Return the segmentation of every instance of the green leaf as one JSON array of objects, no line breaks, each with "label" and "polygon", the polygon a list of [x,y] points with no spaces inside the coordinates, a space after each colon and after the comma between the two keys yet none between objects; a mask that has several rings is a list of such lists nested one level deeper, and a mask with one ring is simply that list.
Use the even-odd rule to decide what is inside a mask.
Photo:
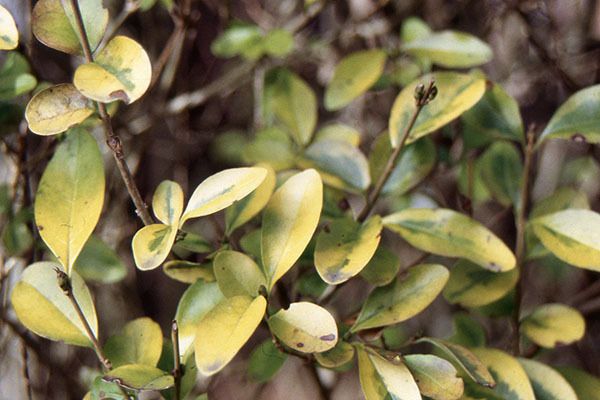
[{"label": "green leaf", "polygon": [[[0,71],[0,100],[9,100],[28,92],[35,88],[37,81],[35,77],[31,73],[29,65],[27,61],[22,55],[15,51],[11,51],[6,54],[4,62]],[[2,6],[0,6],[0,27],[2,23]],[[2,41],[2,34],[0,31],[0,48]]]},{"label": "green leaf", "polygon": [[483,362],[490,371],[496,382],[496,386],[492,389],[482,389],[483,393],[488,393],[490,397],[496,396],[502,399],[509,400],[536,400],[530,381],[525,371],[516,359],[500,350],[488,348],[473,349],[473,353]]},{"label": "green leaf", "polygon": [[172,375],[153,366],[138,364],[131,364],[118,367],[108,372],[103,379],[109,381],[114,381],[119,380],[120,385],[126,388],[136,390],[152,390],[154,391],[168,389],[174,385],[174,380]]},{"label": "green leaf", "polygon": [[119,387],[117,383],[111,382],[105,382],[102,375],[96,377],[92,383],[90,390],[86,396],[83,400],[130,400],[127,395],[121,387]]},{"label": "green leaf", "polygon": [[417,17],[410,17],[405,19],[402,23],[401,32],[400,36],[403,43],[407,43],[411,42],[428,37],[432,34],[431,28],[421,19]]},{"label": "green leaf", "polygon": [[538,361],[522,358],[518,358],[519,362],[529,377],[531,383],[537,400],[578,400],[576,393],[565,378],[552,368]]},{"label": "green leaf", "polygon": [[415,344],[426,342],[432,344],[442,352],[442,356],[457,366],[471,379],[479,385],[487,387],[492,387],[495,385],[495,381],[487,368],[478,357],[465,347],[440,339],[425,337],[415,341]]},{"label": "green leaf", "polygon": [[70,128],[82,122],[94,113],[93,103],[84,96],[71,84],[60,84],[45,89],[35,94],[28,104],[25,111],[25,117],[31,131],[39,135],[52,135],[66,131]]},{"label": "green leaf", "polygon": [[600,107],[600,85],[596,85],[581,90],[569,97],[566,102],[562,104],[552,117],[539,138],[538,143],[550,138],[557,138],[577,140],[585,140],[591,143],[596,143],[600,142],[600,118],[595,111]]},{"label": "green leaf", "polygon": [[314,353],[323,352],[332,349],[338,341],[338,335],[336,323],[332,315],[325,309],[315,304],[308,302],[299,302],[290,304],[289,308],[280,310],[269,318],[268,323],[270,329],[273,334],[287,346],[297,351],[304,353]]},{"label": "green leaf", "polygon": [[315,270],[310,270],[305,273],[295,282],[298,292],[303,296],[315,299],[318,299],[325,291],[329,286],[321,278]]},{"label": "green leaf", "polygon": [[360,274],[366,281],[375,286],[383,286],[389,284],[397,275],[401,265],[400,258],[393,252],[386,247],[379,245],[373,256],[367,264],[361,271]]},{"label": "green leaf", "polygon": [[276,57],[283,57],[290,53],[293,49],[294,45],[294,39],[292,33],[283,29],[273,29],[267,33],[263,40],[263,44],[265,52],[270,55]]},{"label": "green leaf", "polygon": [[216,282],[206,283],[199,279],[185,291],[178,303],[175,319],[177,320],[179,327],[179,332],[180,352],[182,360],[186,360],[191,355],[199,324],[207,313],[217,306],[221,301],[225,299]]},{"label": "green leaf", "polygon": [[461,118],[465,129],[470,131],[475,135],[482,136],[491,139],[507,139],[522,142],[524,138],[524,130],[518,104],[514,98],[507,94],[501,86],[497,84],[493,84],[492,88],[487,90],[481,99],[469,110],[464,113]]},{"label": "green leaf", "polygon": [[487,44],[476,37],[466,33],[455,31],[445,30],[447,31],[436,32],[424,37],[409,42],[402,45],[402,50],[414,56],[426,58],[430,60],[435,64],[449,68],[467,68],[477,66],[489,62],[493,56],[492,50]]},{"label": "green leaf", "polygon": [[163,270],[167,276],[180,282],[191,284],[195,283],[199,279],[200,279],[206,282],[212,282],[216,279],[213,270],[213,262],[202,263],[198,263],[182,260],[173,260],[166,262],[163,266]]},{"label": "green leaf", "polygon": [[152,208],[157,219],[161,222],[167,225],[177,225],[178,222],[183,210],[184,195],[179,183],[167,180],[160,183],[154,193],[152,201]]},{"label": "green leaf", "polygon": [[278,372],[288,358],[287,354],[280,351],[274,344],[272,339],[268,339],[264,341],[253,350],[250,356],[248,364],[248,376],[254,381],[260,383],[265,383],[271,380]]},{"label": "green leaf", "polygon": [[262,249],[262,263],[268,283],[268,290],[293,266],[307,246],[317,226],[322,208],[323,191],[321,178],[315,170],[311,169],[293,175],[273,194],[263,213],[263,220],[261,237]]},{"label": "green leaf", "polygon": [[259,266],[248,256],[243,253],[235,251],[225,250],[219,252],[214,259],[214,273],[219,286],[222,292],[226,297],[230,297],[244,295],[254,297],[258,295],[260,286],[266,286],[266,282],[265,277]]},{"label": "green leaf", "polygon": [[267,204],[275,188],[276,180],[275,171],[267,163],[262,166],[267,172],[266,176],[263,181],[254,192],[227,208],[225,213],[226,231],[228,236],[237,228],[249,221],[259,213]]},{"label": "green leaf", "polygon": [[434,400],[454,400],[458,399],[462,396],[464,389],[463,380],[457,376],[457,371],[451,363],[443,359],[433,355],[417,354],[411,354],[403,357],[404,362],[413,375],[421,393],[422,394]]},{"label": "green leaf", "polygon": [[360,345],[356,348],[358,356],[359,376],[362,390],[366,400],[383,400],[390,399],[413,400],[421,400],[421,396],[417,385],[408,368],[401,361],[398,355],[392,362],[379,355],[369,348]]},{"label": "green leaf", "polygon": [[267,115],[272,114],[288,129],[295,142],[302,146],[309,143],[315,128],[317,120],[317,102],[315,94],[309,85],[297,75],[285,68],[278,68],[269,72],[265,79],[265,91],[264,95],[265,109]]},{"label": "green leaf", "polygon": [[87,131],[75,130],[68,134],[65,140],[60,144],[42,176],[35,199],[35,220],[41,237],[70,275],[75,261],[99,220],[104,199],[105,180],[102,156],[95,140]]},{"label": "green leaf", "polygon": [[542,347],[548,348],[552,348],[558,345],[567,345],[572,343],[581,339],[585,333],[585,321],[582,315],[575,309],[564,304],[554,303],[539,306],[529,315],[521,321],[521,332],[525,335],[533,342]]},{"label": "green leaf", "polygon": [[175,246],[185,250],[197,253],[209,253],[213,251],[212,245],[204,238],[197,234],[180,230],[179,233],[183,233],[182,239],[178,240]]},{"label": "green leaf", "polygon": [[2,244],[7,255],[12,256],[20,256],[25,254],[30,249],[31,249],[34,242],[32,234],[29,229],[28,224],[33,218],[29,209],[23,209],[15,215],[10,217],[8,221],[5,225],[1,235]]},{"label": "green leaf", "polygon": [[339,339],[334,348],[324,352],[318,353],[314,355],[317,362],[323,367],[332,369],[341,367],[348,363],[352,361],[354,357],[355,351],[354,347],[350,343],[340,340]]},{"label": "green leaf", "polygon": [[386,55],[383,50],[375,49],[355,52],[345,57],[336,65],[333,77],[326,88],[324,102],[325,108],[329,111],[339,110],[364,93],[375,84],[383,72],[386,60]]},{"label": "green leaf", "polygon": [[16,26],[15,22],[12,16],[8,10],[4,7],[0,5],[0,50],[10,50],[15,49],[18,45],[19,37],[19,33]]},{"label": "green leaf", "polygon": [[361,151],[352,145],[345,141],[331,140],[319,140],[310,145],[305,151],[302,158],[297,161],[301,168],[316,168],[320,173],[325,183],[335,188],[352,191],[363,191],[367,189],[371,182],[370,178],[368,161]]},{"label": "green leaf", "polygon": [[428,209],[410,208],[385,217],[383,221],[385,227],[397,233],[405,240],[418,249],[435,254],[450,257],[464,258],[494,272],[503,272],[513,269],[516,264],[515,256],[504,243],[489,230],[478,222],[464,215],[449,209]]},{"label": "green leaf", "polygon": [[135,263],[138,269],[143,270],[151,270],[156,268],[162,264],[169,254],[174,243],[178,231],[175,227],[162,224],[152,224],[144,227],[135,234],[132,241],[132,249]]},{"label": "green leaf", "polygon": [[486,333],[483,327],[477,321],[474,317],[467,313],[460,312],[453,315],[453,326],[454,334],[448,339],[452,342],[466,347],[482,347],[486,345]]},{"label": "green leaf", "polygon": [[124,365],[131,364],[141,364],[153,367],[157,365],[161,355],[163,344],[162,332],[160,326],[150,318],[144,317],[133,320],[127,323],[118,334],[113,335],[109,338],[104,346],[104,352],[106,356],[111,362],[114,368]]},{"label": "green leaf", "polygon": [[119,282],[127,275],[127,269],[115,251],[100,239],[96,236],[92,235],[85,244],[74,265],[74,269],[87,281],[93,281],[107,284]]},{"label": "green leaf", "polygon": [[213,54],[219,57],[228,58],[241,54],[251,47],[255,47],[262,41],[262,36],[259,27],[254,25],[243,25],[239,24],[228,28],[211,44],[211,50]]},{"label": "green leaf", "polygon": [[329,284],[335,285],[346,281],[360,272],[373,256],[379,244],[382,226],[380,216],[373,216],[362,224],[348,218],[335,219],[320,232],[317,237],[314,258],[316,269],[323,280]]},{"label": "green leaf", "polygon": [[579,400],[600,400],[600,379],[579,369],[572,367],[560,367],[555,369],[557,369],[561,375],[565,377],[575,391]]},{"label": "green leaf", "polygon": [[275,171],[286,170],[293,167],[295,163],[296,156],[293,144],[287,133],[281,129],[276,127],[270,127],[257,132],[255,139],[245,146],[243,150],[242,157],[244,161],[249,164],[255,164],[260,163],[270,165]]},{"label": "green leaf", "polygon": [[195,349],[196,363],[200,372],[206,376],[214,375],[227,365],[256,330],[264,315],[266,307],[266,301],[264,297],[260,296],[253,298],[249,296],[235,296],[221,301],[217,306],[207,313],[199,324],[196,332]]},{"label": "green leaf", "polygon": [[593,211],[581,209],[569,209],[540,217],[530,221],[534,233],[546,248],[562,261],[578,267],[596,271],[600,271],[600,215]]},{"label": "green leaf", "polygon": [[[20,322],[36,334],[52,340],[62,341],[73,345],[93,347],[86,330],[71,302],[59,286],[55,268],[62,269],[58,263],[50,262],[39,262],[26,267],[20,280],[12,290],[11,303]],[[71,278],[73,293],[93,333],[97,336],[98,329],[96,313],[92,297],[84,281],[77,273],[73,271]]]},{"label": "green leaf", "polygon": [[393,104],[389,122],[389,130],[392,147],[397,147],[406,128],[416,109],[416,103],[414,97],[415,88],[420,84],[427,84],[434,79],[438,92],[437,96],[428,104],[421,111],[405,143],[411,143],[421,137],[433,132],[447,124],[475,105],[484,94],[486,85],[483,78],[473,75],[462,74],[451,72],[439,72],[424,76],[404,88],[400,93]]},{"label": "green leaf", "polygon": [[256,189],[263,181],[267,174],[267,169],[260,167],[249,167],[245,168],[236,168],[224,170],[205,179],[194,191],[189,201],[179,224],[180,228],[189,218],[196,218],[212,214],[226,208],[245,197]]},{"label": "green leaf", "polygon": [[[426,177],[427,177],[434,167],[436,162],[436,147],[432,140],[426,137],[415,142],[405,147],[401,152],[398,160],[392,172],[382,190],[382,194],[387,194],[402,195],[414,187]],[[372,181],[377,181],[384,171],[387,162],[393,151],[388,133],[384,131],[374,142],[369,157],[369,164]]]},{"label": "green leaf", "polygon": [[530,220],[543,216],[568,209],[589,209],[590,205],[586,193],[569,187],[560,187],[553,194],[537,202],[532,209],[529,215]]},{"label": "green leaf", "polygon": [[371,293],[364,304],[358,317],[351,331],[355,332],[366,329],[390,325],[402,322],[418,314],[431,304],[442,290],[448,279],[450,273],[444,266],[437,264],[420,264],[409,269],[405,274],[386,286],[375,288]]},{"label": "green leaf", "polygon": [[451,268],[449,281],[444,289],[443,294],[447,301],[453,304],[459,304],[464,307],[480,307],[494,302],[502,298],[511,290],[515,287],[519,277],[519,272],[516,268],[507,272],[497,273],[485,270],[477,265],[465,260],[460,260]]},{"label": "green leaf", "polygon": [[95,55],[93,62],[80,65],[75,72],[73,83],[84,96],[103,103],[108,103],[118,100],[131,104],[142,96],[150,85],[152,70],[149,58],[142,46],[134,40],[124,36],[115,36],[108,44]]},{"label": "green leaf", "polygon": [[483,181],[497,201],[505,206],[514,205],[518,207],[523,167],[520,154],[512,144],[505,142],[495,142],[486,151],[479,160]]},{"label": "green leaf", "polygon": [[[33,33],[39,41],[51,48],[71,54],[82,54],[82,48],[78,32],[75,14],[69,2],[58,0],[39,0],[35,5],[31,15]],[[78,0],[86,35],[92,51],[96,49],[104,34],[109,18],[108,10],[103,7],[102,0]]]},{"label": "green leaf", "polygon": [[343,141],[355,147],[358,147],[361,137],[361,133],[353,127],[339,123],[333,123],[320,128],[315,135],[315,141],[328,140],[332,140]]}]

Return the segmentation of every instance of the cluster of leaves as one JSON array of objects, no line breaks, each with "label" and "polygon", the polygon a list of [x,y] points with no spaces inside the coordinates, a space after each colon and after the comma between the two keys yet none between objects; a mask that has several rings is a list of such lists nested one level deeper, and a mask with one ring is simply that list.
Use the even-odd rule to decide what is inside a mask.
[{"label": "cluster of leaves", "polygon": [[[260,382],[269,380],[290,355],[302,357],[321,367],[343,372],[357,363],[366,400],[394,398],[450,400],[455,399],[598,399],[599,380],[575,368],[555,368],[487,346],[480,327],[467,317],[457,317],[458,335],[445,339],[426,337],[413,341],[394,340],[394,327],[424,311],[442,293],[447,302],[492,315],[505,312],[526,261],[552,254],[572,266],[600,271],[600,215],[590,209],[586,195],[567,186],[532,207],[523,237],[526,253],[516,255],[497,235],[472,217],[451,209],[414,207],[417,188],[435,167],[440,156],[430,135],[460,117],[466,149],[454,166],[464,177],[465,191],[476,203],[490,199],[524,216],[527,166],[523,165],[519,146],[528,158],[546,139],[581,137],[595,144],[600,136],[600,124],[588,114],[600,106],[600,85],[577,92],[557,110],[534,146],[527,145],[517,103],[497,84],[487,81],[483,72],[432,71],[432,67],[465,69],[485,64],[493,55],[487,45],[471,35],[452,31],[434,32],[417,18],[403,24],[401,57],[389,57],[384,50],[365,50],[348,55],[337,64],[322,101],[328,111],[340,110],[370,89],[390,85],[403,86],[391,109],[388,130],[377,137],[367,157],[360,148],[360,132],[343,124],[318,124],[318,98],[309,84],[291,70],[281,67],[267,71],[262,105],[266,126],[250,140],[235,134],[222,134],[215,146],[226,146],[231,159],[249,166],[228,169],[211,176],[197,186],[184,208],[184,194],[177,182],[163,181],[153,194],[152,210],[158,222],[139,229],[132,241],[133,258],[140,271],[161,267],[169,277],[190,284],[178,304],[173,342],[163,340],[159,325],[145,317],[130,322],[96,351],[113,364],[94,380],[87,398],[125,399],[141,390],[161,391],[165,397],[185,397],[194,385],[197,372],[210,377],[225,368],[264,320],[273,338],[260,344],[250,356],[249,375]],[[30,264],[12,291],[11,302],[20,321],[37,335],[79,346],[97,347],[98,330],[96,310],[86,280],[119,281],[125,269],[108,246],[91,236],[101,215],[105,189],[103,160],[95,138],[88,131],[98,123],[98,104],[120,101],[129,104],[142,96],[150,85],[151,65],[143,48],[131,38],[116,36],[100,47],[109,17],[100,0],[79,1],[80,14],[65,0],[39,0],[34,8],[32,26],[35,36],[47,46],[74,55],[85,54],[86,41],[95,53],[76,69],[72,82],[45,87],[32,97],[25,112],[30,130],[42,136],[65,133],[42,177],[35,198],[34,219],[42,239],[56,260]],[[586,322],[576,309],[560,304],[542,304],[519,321],[521,339],[548,349],[581,339]],[[248,60],[288,54],[293,48],[293,36],[279,29],[263,34],[256,26],[233,26],[213,43],[214,54],[227,57],[239,55]],[[340,316],[325,307],[330,293],[349,279],[364,279],[373,287],[357,314]],[[15,85],[6,90],[8,99],[32,89],[36,84],[22,58],[13,52],[0,74]],[[380,240],[384,227],[435,260],[402,268],[399,257]],[[187,221],[224,211],[226,226],[224,240],[214,245],[186,226]],[[10,14],[0,7],[1,48],[14,48],[19,40]],[[347,197],[366,198],[366,208],[356,214],[347,204]],[[58,284],[55,269],[66,273],[70,282],[70,298]],[[288,291],[294,295],[283,308],[272,294]],[[410,354],[414,344],[430,344],[431,354]],[[471,166],[467,150],[476,148],[482,153]],[[381,194],[383,215],[370,214]],[[204,262],[187,261],[198,253]],[[84,23],[84,38],[77,23]]]}]

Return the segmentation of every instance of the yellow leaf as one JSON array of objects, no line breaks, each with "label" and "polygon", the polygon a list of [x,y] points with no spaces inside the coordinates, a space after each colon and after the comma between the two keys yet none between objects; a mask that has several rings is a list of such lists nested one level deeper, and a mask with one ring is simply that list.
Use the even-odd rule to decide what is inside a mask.
[{"label": "yellow leaf", "polygon": [[172,375],[158,368],[152,366],[139,364],[131,364],[127,365],[124,365],[109,371],[103,381],[117,379],[124,387],[140,390],[155,390],[153,391],[163,390],[173,386],[174,382],[174,379]]},{"label": "yellow leaf", "polygon": [[157,219],[167,225],[177,225],[178,222],[183,210],[184,195],[180,185],[172,181],[167,180],[160,183],[154,193],[152,204],[152,208]]},{"label": "yellow leaf", "polygon": [[561,304],[556,303],[554,304],[546,304],[538,307],[528,316],[521,323],[521,331],[533,342],[545,348],[552,348],[558,345],[566,345],[581,339],[585,333],[585,321],[581,314],[574,308]]},{"label": "yellow leaf", "polygon": [[261,237],[263,266],[268,282],[268,290],[272,288],[276,281],[282,277],[296,262],[308,244],[317,226],[322,208],[323,194],[323,188],[321,178],[315,170],[311,169],[293,175],[274,193],[264,211]]},{"label": "yellow leaf", "polygon": [[451,363],[443,359],[433,355],[425,354],[411,354],[403,357],[405,363],[415,378],[420,391],[424,395],[434,400],[454,400],[458,399],[462,396],[464,389],[464,384],[462,379],[456,376],[458,372]]},{"label": "yellow leaf", "polygon": [[267,204],[275,188],[276,180],[275,171],[267,164],[261,165],[267,172],[263,182],[258,187],[255,191],[246,197],[235,203],[230,207],[226,209],[225,217],[227,234],[229,235],[238,227],[249,221],[259,213]]},{"label": "yellow leaf", "polygon": [[174,243],[178,230],[174,227],[162,224],[151,224],[140,229],[133,238],[132,243],[132,247],[135,264],[141,270],[150,270],[158,267],[165,261]]},{"label": "yellow leaf", "polygon": [[162,331],[159,325],[151,319],[146,317],[142,317],[134,320],[127,323],[119,333],[112,336],[108,339],[104,347],[104,352],[106,356],[111,362],[114,368],[124,365],[131,364],[142,364],[154,367],[158,362],[162,353],[163,343]]},{"label": "yellow leaf", "polygon": [[31,98],[27,106],[25,112],[25,117],[32,132],[41,135],[53,135],[66,131],[71,127],[80,123],[94,113],[93,103],[84,96],[71,84],[60,84],[48,88],[41,91]]},{"label": "yellow leaf", "polygon": [[600,214],[590,210],[580,209],[569,209],[537,218],[531,221],[532,230],[545,247],[561,260],[578,267],[596,271],[600,271]]},{"label": "yellow leaf", "polygon": [[196,218],[212,214],[226,208],[245,197],[257,188],[267,176],[267,169],[260,167],[247,167],[245,168],[237,168],[224,170],[205,179],[194,191],[188,203],[179,225],[181,227],[189,218]]},{"label": "yellow leaf", "polygon": [[416,383],[409,370],[401,361],[399,356],[395,359],[390,361],[377,354],[372,350],[361,345],[357,348],[360,384],[366,400],[383,400],[390,399],[413,400],[421,400],[422,398]]},{"label": "yellow leaf", "polygon": [[236,296],[221,301],[217,306],[207,313],[198,325],[195,341],[195,352],[196,364],[200,372],[205,376],[209,376],[218,372],[230,362],[240,349],[252,335],[262,320],[266,307],[266,301],[264,297],[260,296],[254,299],[249,296]]},{"label": "yellow leaf", "polygon": [[322,279],[329,284],[334,285],[342,283],[359,273],[367,264],[374,254],[380,241],[382,225],[380,216],[373,216],[362,225],[350,219],[336,219],[317,235],[316,247],[314,255],[315,266]]},{"label": "yellow leaf", "polygon": [[577,395],[569,383],[565,378],[552,368],[538,361],[522,358],[518,359],[530,379],[537,400],[578,400]]},{"label": "yellow leaf", "polygon": [[215,276],[221,290],[225,296],[230,297],[241,295],[248,295],[252,297],[256,297],[261,286],[266,286],[265,277],[259,266],[247,255],[236,251],[225,250],[219,252],[215,257],[213,263]]},{"label": "yellow leaf", "polygon": [[280,310],[269,318],[268,323],[271,332],[280,340],[289,347],[297,351],[305,353],[314,353],[323,352],[332,349],[336,344],[338,340],[338,335],[336,323],[332,315],[325,309],[315,304],[307,302],[298,302],[290,304],[289,308]]},{"label": "yellow leaf", "polygon": [[478,222],[464,215],[449,209],[427,209],[411,208],[386,216],[383,220],[384,226],[400,235],[405,240],[418,249],[435,254],[450,257],[463,258],[494,272],[503,272],[513,269],[516,264],[515,256],[505,244],[489,230]]},{"label": "yellow leaf", "polygon": [[184,283],[193,284],[199,279],[200,279],[206,282],[211,282],[215,281],[215,276],[213,272],[213,267],[212,262],[198,263],[182,260],[174,260],[166,262],[163,266],[163,270],[166,275],[173,279]]},{"label": "yellow leaf", "polygon": [[116,36],[96,55],[93,63],[87,63],[79,66],[75,72],[73,81],[78,90],[87,97],[100,102],[107,103],[117,100],[121,100],[128,104],[132,103],[141,97],[150,85],[152,70],[149,58],[144,49],[134,40],[124,36]]},{"label": "yellow leaf", "polygon": [[486,91],[485,79],[477,76],[450,72],[440,72],[421,77],[403,89],[393,104],[389,122],[389,130],[392,147],[398,147],[402,135],[416,109],[414,94],[416,86],[420,84],[428,85],[430,81],[434,79],[438,92],[437,96],[428,104],[421,111],[409,135],[406,143],[411,143],[419,138],[435,131],[453,120],[476,104]]},{"label": "yellow leaf", "polygon": [[[11,301],[16,314],[21,323],[34,333],[52,340],[60,340],[73,345],[92,347],[84,326],[71,302],[59,286],[55,268],[62,269],[59,264],[52,262],[39,262],[29,266],[25,269],[21,278],[12,291]],[[83,279],[74,271],[71,276],[71,282],[74,294],[93,332],[97,335],[98,330],[96,313],[91,295]]]},{"label": "yellow leaf", "polygon": [[14,20],[12,16],[8,10],[4,7],[0,5],[0,50],[10,50],[14,49],[18,46],[19,34]]},{"label": "yellow leaf", "polygon": [[74,130],[68,134],[65,140],[59,146],[43,174],[36,195],[34,208],[35,220],[41,237],[70,275],[73,264],[98,222],[103,206],[105,183],[103,161],[95,139],[88,133],[82,130]]}]

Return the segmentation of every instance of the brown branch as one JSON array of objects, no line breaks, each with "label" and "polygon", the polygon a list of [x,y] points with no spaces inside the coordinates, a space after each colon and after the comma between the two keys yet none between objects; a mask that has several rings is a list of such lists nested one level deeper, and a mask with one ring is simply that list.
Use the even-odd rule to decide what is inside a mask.
[{"label": "brown branch", "polygon": [[182,375],[180,357],[180,352],[178,330],[178,324],[176,320],[173,320],[171,328],[171,338],[173,346],[173,358],[174,368],[172,372],[174,379],[174,400],[180,400],[181,396],[181,377]]},{"label": "brown branch", "polygon": [[[120,139],[114,132],[112,126],[111,119],[104,104],[96,101],[99,113],[103,123],[105,138],[107,144],[112,151],[114,159],[131,198],[136,208],[136,213],[142,220],[145,225],[153,224],[153,220],[149,213],[146,205],[142,198],[124,157],[123,147]],[[80,9],[77,0],[69,0],[74,13],[78,33],[85,57],[87,62],[90,63],[94,61],[88,38],[86,34]]]}]

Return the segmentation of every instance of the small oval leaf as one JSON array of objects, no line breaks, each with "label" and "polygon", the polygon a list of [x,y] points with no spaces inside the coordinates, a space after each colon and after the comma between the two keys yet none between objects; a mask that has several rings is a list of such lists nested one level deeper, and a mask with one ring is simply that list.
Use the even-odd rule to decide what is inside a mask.
[{"label": "small oval leaf", "polygon": [[277,348],[271,339],[267,339],[255,348],[251,354],[248,363],[248,376],[254,381],[260,383],[265,383],[271,380],[277,373],[286,361],[288,356]]},{"label": "small oval leaf", "polygon": [[152,201],[152,208],[157,219],[161,222],[167,225],[177,225],[182,213],[184,197],[183,192],[179,184],[172,181],[167,180],[160,183],[154,193]]},{"label": "small oval leaf", "polygon": [[400,259],[396,254],[386,247],[382,246],[379,246],[371,259],[360,273],[361,277],[374,286],[383,286],[389,284],[397,275],[401,265]]},{"label": "small oval leaf", "polygon": [[567,345],[572,343],[581,339],[585,333],[585,321],[582,315],[575,309],[563,304],[556,303],[552,304],[546,304],[538,307],[529,315],[521,321],[521,331],[533,342],[545,348],[552,348],[558,345]]},{"label": "small oval leaf", "polygon": [[317,362],[322,366],[326,368],[332,368],[330,369],[341,367],[347,363],[351,362],[354,357],[355,352],[354,348],[350,343],[340,340],[339,339],[334,348],[324,352],[318,353],[314,355]]},{"label": "small oval leaf", "polygon": [[462,396],[464,389],[463,380],[457,376],[457,371],[451,363],[443,359],[433,355],[419,354],[411,354],[403,357],[404,361],[406,365],[413,375],[421,393],[422,394],[434,400],[454,400],[458,399]]},{"label": "small oval leaf", "polygon": [[199,279],[200,279],[206,282],[212,282],[216,280],[215,275],[213,272],[213,266],[211,262],[205,263],[198,263],[182,260],[173,260],[166,262],[163,266],[163,270],[167,276],[173,279],[184,283],[193,284]]},{"label": "small oval leaf", "polygon": [[250,257],[243,253],[235,251],[225,250],[218,253],[215,257],[213,263],[215,276],[222,292],[226,297],[230,297],[244,295],[253,297],[257,296],[261,286],[266,286],[266,281],[263,273],[260,268]]},{"label": "small oval leaf", "polygon": [[269,318],[268,322],[271,332],[280,340],[289,347],[297,351],[304,353],[314,353],[323,352],[332,349],[338,341],[338,335],[336,323],[332,315],[325,309],[315,304],[307,302],[291,303],[289,308],[280,310]]},{"label": "small oval leaf", "polygon": [[575,391],[579,400],[600,400],[600,380],[599,378],[581,370],[573,367],[559,367],[557,369],[560,373],[568,381]]},{"label": "small oval leaf", "polygon": [[519,362],[527,374],[530,380],[537,400],[578,400],[576,393],[565,378],[552,368],[538,361],[522,358],[518,358]]},{"label": "small oval leaf", "polygon": [[127,273],[127,268],[114,250],[96,236],[92,235],[85,244],[74,265],[74,269],[87,281],[93,281],[108,284],[117,282],[123,279]]},{"label": "small oval leaf", "polygon": [[8,10],[4,6],[0,5],[0,50],[10,50],[14,49],[18,46],[19,34],[14,20],[12,16]]},{"label": "small oval leaf", "polygon": [[137,232],[133,238],[132,243],[132,248],[135,264],[141,270],[148,270],[155,269],[163,263],[169,254],[174,243],[178,230],[174,227],[162,224],[152,224],[144,227]]},{"label": "small oval leaf", "polygon": [[144,317],[133,320],[127,323],[118,334],[113,335],[109,338],[104,346],[104,352],[106,356],[111,362],[114,368],[124,365],[131,364],[141,364],[156,367],[162,353],[163,341],[162,332],[160,326],[150,318]]},{"label": "small oval leaf", "polygon": [[105,375],[103,379],[110,382],[115,382],[118,380],[119,385],[132,390],[150,390],[155,391],[167,389],[174,385],[174,379],[172,375],[153,366],[138,364],[130,364],[116,368]]}]

